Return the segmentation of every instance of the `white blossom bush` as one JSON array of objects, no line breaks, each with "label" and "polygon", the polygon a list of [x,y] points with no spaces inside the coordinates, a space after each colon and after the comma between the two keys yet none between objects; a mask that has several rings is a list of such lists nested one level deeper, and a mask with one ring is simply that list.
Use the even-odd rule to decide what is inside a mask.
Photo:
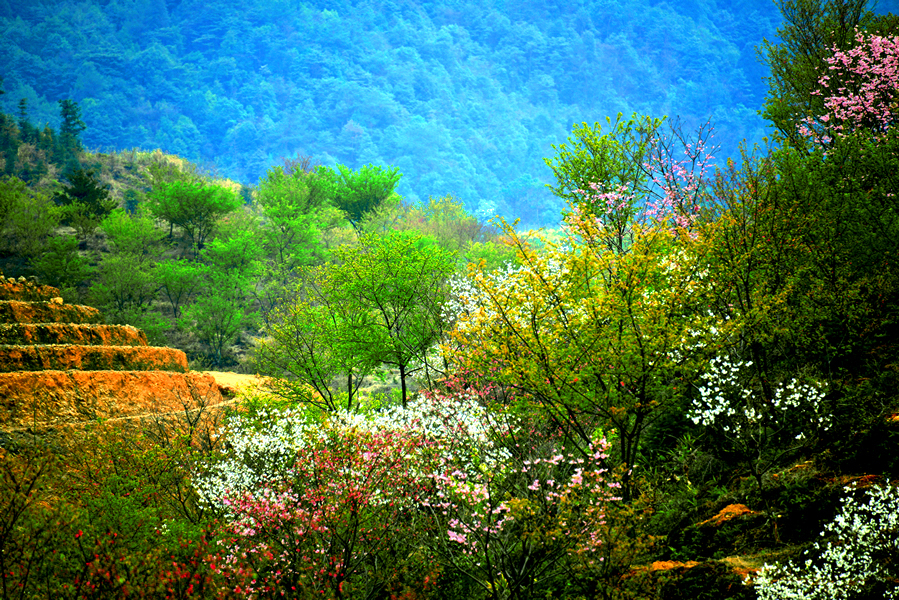
[{"label": "white blossom bush", "polygon": [[826,392],[820,384],[803,382],[796,379],[774,386],[768,395],[762,393],[760,385],[753,385],[752,361],[734,361],[725,355],[712,358],[687,417],[697,424],[716,430],[731,446],[731,450],[744,456],[760,487],[762,475],[775,465],[779,459],[808,444],[818,435],[829,430],[832,424],[832,419],[824,402]]},{"label": "white blossom bush", "polygon": [[223,506],[223,499],[230,495],[251,491],[288,474],[290,465],[299,450],[323,443],[328,435],[344,432],[384,433],[394,431],[429,441],[418,447],[418,452],[451,456],[464,468],[476,471],[483,465],[491,470],[499,467],[508,459],[508,450],[495,444],[492,432],[501,425],[498,421],[501,417],[490,414],[484,406],[481,394],[473,392],[448,395],[423,394],[409,402],[405,409],[398,405],[365,414],[341,410],[316,419],[307,411],[298,408],[262,409],[250,416],[238,414],[230,416],[221,432],[229,448],[228,452],[212,465],[208,465],[194,478],[194,484],[201,496],[212,505]]},{"label": "white blossom bush", "polygon": [[806,553],[800,561],[779,565],[765,564],[754,581],[758,600],[849,600],[867,584],[878,582],[885,585],[884,598],[899,599],[899,512],[899,492],[895,487],[881,486],[868,490],[861,502],[850,496],[844,498],[840,514],[821,531],[822,540]]}]

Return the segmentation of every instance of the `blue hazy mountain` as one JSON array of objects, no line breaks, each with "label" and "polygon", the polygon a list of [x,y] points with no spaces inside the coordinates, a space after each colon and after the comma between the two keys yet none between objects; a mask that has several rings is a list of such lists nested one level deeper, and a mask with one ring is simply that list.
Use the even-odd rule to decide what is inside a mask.
[{"label": "blue hazy mountain", "polygon": [[564,142],[574,123],[601,121],[620,112],[680,117],[688,131],[711,117],[722,157],[733,154],[740,140],[760,141],[766,131],[758,113],[764,97],[766,68],[757,60],[756,47],[764,38],[773,39],[781,16],[771,0],[691,0],[671,2],[648,0],[328,1],[262,0],[246,3],[221,0],[0,0],[0,70],[6,94],[0,97],[0,110],[15,114],[23,97],[31,122],[58,124],[58,100],[69,97],[79,103],[87,128],[82,138],[89,149],[161,148],[250,185],[285,156],[310,155],[323,164],[343,163],[353,168],[369,163],[398,166],[403,175],[398,191],[409,200],[453,193],[477,214],[521,217],[528,224],[555,223],[562,205],[544,188],[553,175],[542,159],[553,154],[552,145]]}]

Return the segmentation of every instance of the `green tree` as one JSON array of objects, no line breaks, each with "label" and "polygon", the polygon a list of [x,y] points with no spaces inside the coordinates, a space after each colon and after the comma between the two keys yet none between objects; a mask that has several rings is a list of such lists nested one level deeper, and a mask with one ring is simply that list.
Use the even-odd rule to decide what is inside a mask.
[{"label": "green tree", "polygon": [[46,248],[47,239],[60,222],[61,216],[61,209],[46,196],[29,188],[22,180],[14,177],[0,178],[0,237],[2,248],[6,251],[30,259],[39,256]]},{"label": "green tree", "polygon": [[115,252],[131,257],[140,264],[157,256],[160,244],[166,234],[156,227],[155,221],[147,211],[141,211],[130,214],[124,209],[114,209],[100,224],[100,229],[105,233]]},{"label": "green tree", "polygon": [[209,268],[206,264],[184,259],[178,260],[168,260],[158,263],[156,267],[156,277],[160,285],[160,290],[172,309],[172,319],[177,320],[181,315],[181,308],[190,302],[195,295],[203,288]]},{"label": "green tree", "polygon": [[61,140],[67,147],[73,151],[80,151],[81,147],[80,136],[86,128],[85,124],[81,119],[81,110],[77,103],[69,98],[58,102],[62,121],[60,128],[60,136]]},{"label": "green tree", "polygon": [[399,371],[403,407],[407,402],[407,377],[427,364],[426,351],[438,341],[446,325],[442,311],[447,295],[446,281],[454,269],[454,255],[420,236],[392,232],[384,236],[363,235],[357,245],[345,245],[334,251],[338,262],[330,268],[323,285],[324,292],[331,301],[362,315],[362,320],[349,334],[349,343],[376,362],[394,367]]},{"label": "green tree", "polygon": [[263,219],[262,233],[266,249],[276,272],[288,273],[301,266],[323,260],[322,231],[334,224],[333,204],[337,186],[336,176],[333,171],[324,167],[313,168],[308,158],[296,161],[285,161],[284,165],[271,168],[261,180],[256,191],[256,205]]},{"label": "green tree", "polygon": [[221,366],[232,360],[230,349],[241,333],[247,329],[255,326],[258,316],[252,309],[250,288],[252,283],[239,273],[210,269],[201,292],[195,298],[191,304],[183,308],[181,318],[177,321],[180,327],[194,332],[207,349],[209,358],[215,366]]},{"label": "green tree", "polygon": [[664,120],[635,115],[623,122],[620,112],[613,123],[607,116],[608,130],[605,134],[601,123],[575,125],[567,143],[552,147],[556,152],[555,158],[545,158],[544,162],[551,168],[556,179],[556,185],[547,185],[556,196],[576,204],[581,203],[587,190],[608,193],[635,194],[646,185],[648,176],[644,166],[652,149],[651,142],[655,139]]},{"label": "green tree", "polygon": [[366,323],[360,305],[347,305],[331,300],[323,288],[329,267],[307,269],[292,289],[292,299],[284,299],[269,313],[263,336],[258,340],[253,352],[253,360],[258,371],[276,378],[270,383],[275,393],[289,400],[302,402],[333,412],[344,405],[349,412],[353,409],[355,397],[365,377],[376,365],[365,348],[354,344],[357,332]]},{"label": "green tree", "polygon": [[336,206],[344,212],[348,221],[358,230],[364,217],[375,210],[391,197],[398,182],[402,175],[396,167],[383,170],[380,166],[366,165],[355,172],[343,165],[338,165],[339,179],[334,201]]},{"label": "green tree", "polygon": [[71,237],[53,237],[46,244],[44,252],[33,261],[33,265],[39,276],[50,285],[62,289],[65,293],[89,279],[95,272],[87,260],[78,253],[78,241]]},{"label": "green tree", "polygon": [[92,303],[108,311],[117,322],[126,312],[146,312],[158,295],[159,285],[155,272],[147,262],[140,261],[138,256],[127,253],[116,253],[105,258],[98,267],[96,280],[91,285],[90,294]]},{"label": "green tree", "polygon": [[236,192],[224,186],[198,181],[172,181],[162,183],[154,187],[148,197],[148,204],[151,212],[154,216],[180,228],[184,234],[193,252],[194,257],[198,257],[208,238],[213,234],[220,218],[236,210],[242,204]]},{"label": "green tree", "polygon": [[100,222],[116,208],[117,203],[110,195],[110,186],[101,182],[97,173],[93,170],[78,168],[67,175],[68,184],[54,197],[54,201],[63,208],[63,218],[64,222],[74,227],[80,237],[85,238],[93,234]]},{"label": "green tree", "polygon": [[374,365],[388,365],[399,370],[403,406],[408,402],[407,376],[426,365],[426,351],[437,342],[445,327],[441,309],[446,297],[445,281],[453,271],[454,256],[433,243],[408,233],[392,232],[383,236],[363,235],[357,244],[340,246],[335,252],[336,262],[307,272],[302,284],[293,291],[293,297],[274,310],[271,322],[264,330],[265,336],[256,351],[257,363],[263,372],[286,377],[316,390],[326,408],[333,409],[341,404],[334,382],[339,375],[346,378],[346,402],[349,409],[362,377]]},{"label": "green tree", "polygon": [[85,123],[81,120],[81,110],[78,104],[69,98],[58,102],[60,109],[61,122],[58,142],[54,154],[55,162],[63,167],[64,171],[78,168],[78,155],[83,149],[80,137],[86,127]]}]

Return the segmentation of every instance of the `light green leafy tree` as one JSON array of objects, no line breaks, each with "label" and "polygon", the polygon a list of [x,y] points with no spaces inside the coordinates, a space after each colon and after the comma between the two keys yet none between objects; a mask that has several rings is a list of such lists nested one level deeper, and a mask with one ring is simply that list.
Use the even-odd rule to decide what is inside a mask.
[{"label": "light green leafy tree", "polygon": [[402,175],[396,167],[383,170],[380,166],[366,165],[355,171],[343,165],[338,165],[339,178],[334,201],[336,206],[344,212],[348,221],[352,224],[355,229],[359,230],[364,217],[375,210],[391,197],[398,182]]},{"label": "light green leafy tree", "polygon": [[275,393],[289,400],[303,402],[331,412],[341,408],[352,411],[355,397],[364,379],[376,365],[366,348],[354,344],[357,330],[365,325],[365,317],[360,306],[335,302],[324,293],[323,287],[329,267],[307,269],[292,291],[293,299],[283,302],[271,312],[265,330],[265,337],[258,339],[253,353],[254,363],[259,372],[275,376],[270,385]]},{"label": "light green leafy tree", "polygon": [[151,214],[145,210],[138,210],[133,215],[122,209],[115,209],[100,224],[100,228],[107,236],[108,240],[116,253],[129,256],[141,263],[155,259],[159,252],[160,244],[165,235],[163,231],[158,229]]},{"label": "light green leafy tree", "polygon": [[40,256],[47,247],[47,239],[60,222],[61,210],[47,196],[31,190],[21,179],[11,177],[0,180],[0,243],[4,250],[30,259]]},{"label": "light green leafy tree", "polygon": [[339,405],[337,393],[331,391],[336,377],[346,377],[346,407],[351,408],[354,395],[362,376],[375,365],[386,365],[399,370],[403,405],[408,401],[407,377],[425,364],[425,353],[440,338],[445,326],[441,308],[446,296],[445,282],[454,269],[454,255],[420,236],[399,232],[392,232],[384,236],[363,235],[356,244],[342,246],[335,250],[335,262],[306,273],[303,283],[274,313],[275,317],[264,330],[265,336],[256,352],[258,366],[263,373],[287,377],[318,392],[321,404],[332,410]]},{"label": "light green leafy tree", "polygon": [[555,195],[576,204],[582,202],[585,191],[612,192],[627,194],[637,194],[647,182],[648,175],[644,166],[652,149],[652,143],[665,119],[634,115],[629,120],[623,120],[620,112],[614,122],[607,116],[605,133],[601,123],[597,122],[591,126],[585,122],[574,126],[567,142],[553,148],[557,154],[552,158],[545,158],[544,162],[551,168],[556,179],[555,185],[547,185]]},{"label": "light green leafy tree", "polygon": [[334,251],[338,262],[330,269],[323,286],[325,294],[340,306],[352,307],[364,317],[359,326],[350,331],[349,342],[375,361],[396,368],[399,372],[403,406],[408,402],[407,377],[425,363],[425,352],[438,341],[446,326],[442,310],[447,294],[446,281],[454,270],[454,255],[421,236],[393,232],[383,236],[362,235],[357,246],[344,245]]},{"label": "light green leafy tree", "polygon": [[203,289],[195,298],[193,303],[183,308],[181,317],[178,321],[180,327],[195,332],[200,341],[205,347],[212,363],[219,367],[228,361],[230,348],[242,332],[255,326],[258,316],[249,300],[251,283],[247,278],[236,272],[210,269]]},{"label": "light green leafy tree", "polygon": [[194,256],[198,256],[215,229],[220,218],[236,210],[241,204],[240,198],[236,192],[226,187],[200,181],[172,181],[157,185],[148,195],[148,204],[153,215],[181,229],[191,248]]},{"label": "light green leafy tree", "polygon": [[156,275],[162,294],[171,307],[172,311],[172,318],[176,320],[181,316],[181,308],[191,300],[204,286],[209,267],[205,264],[185,259],[181,259],[173,261],[162,261],[156,267]]}]

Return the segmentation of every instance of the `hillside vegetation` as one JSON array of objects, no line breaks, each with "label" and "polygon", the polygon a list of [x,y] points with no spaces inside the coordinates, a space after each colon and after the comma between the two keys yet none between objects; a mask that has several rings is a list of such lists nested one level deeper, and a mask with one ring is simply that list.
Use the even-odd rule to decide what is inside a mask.
[{"label": "hillside vegetation", "polygon": [[619,112],[680,116],[691,128],[711,118],[725,152],[732,155],[741,139],[761,140],[764,122],[755,114],[764,94],[764,67],[758,63],[754,47],[773,35],[779,16],[770,0],[733,3],[711,1],[660,3],[646,0],[571,2],[366,2],[263,0],[248,7],[221,0],[3,0],[0,4],[0,62],[8,94],[0,108],[15,115],[21,98],[33,123],[57,123],[57,100],[69,98],[79,103],[88,127],[83,141],[91,149],[162,148],[237,181],[254,185],[281,156],[307,155],[327,166],[395,165],[404,175],[397,192],[412,202],[452,193],[477,217],[521,218],[528,226],[557,225],[562,204],[545,189],[552,175],[542,162],[575,123],[600,121]]},{"label": "hillside vegetation", "polygon": [[69,597],[573,600],[620,599],[882,599],[899,595],[899,464],[895,450],[899,426],[899,128],[899,17],[869,12],[861,0],[787,0],[777,38],[759,48],[772,77],[760,110],[773,132],[768,145],[744,146],[724,163],[717,161],[711,126],[635,113],[577,125],[546,159],[563,224],[552,231],[527,230],[502,220],[487,225],[451,195],[414,202],[400,196],[401,168],[379,165],[323,165],[304,155],[281,160],[250,187],[210,175],[186,160],[160,152],[87,153],[79,103],[61,102],[61,128],[32,126],[26,115],[0,115],[6,176],[0,183],[3,270],[59,284],[68,300],[81,298],[187,352],[194,365],[238,368],[268,377],[224,411],[186,411],[183,420],[146,419],[125,430],[101,421],[74,436],[41,430],[0,450],[0,592],[4,598]]}]

